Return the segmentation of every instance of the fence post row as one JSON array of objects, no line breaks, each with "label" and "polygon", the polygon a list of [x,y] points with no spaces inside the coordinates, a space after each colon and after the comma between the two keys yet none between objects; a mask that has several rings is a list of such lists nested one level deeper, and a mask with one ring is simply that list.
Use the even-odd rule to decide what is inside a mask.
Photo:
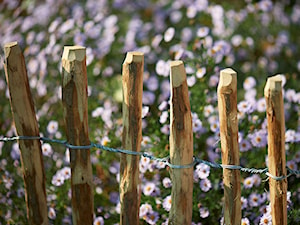
[{"label": "fence post row", "polygon": [[[265,86],[264,93],[266,101],[266,111],[268,123],[268,165],[269,173],[274,176],[280,177],[281,176],[286,176],[286,169],[285,146],[285,128],[284,107],[282,93],[282,79],[280,75],[269,77]],[[282,180],[278,181],[274,179],[269,179],[270,195],[271,211],[272,219],[272,223],[276,225],[287,225],[287,179]]]},{"label": "fence post row", "polygon": [[[62,59],[62,98],[65,124],[66,128],[67,142],[73,145],[90,145],[88,130],[87,90],[86,52],[84,47],[76,46],[72,46],[64,48]],[[72,216],[73,224],[93,224],[93,185],[92,168],[90,158],[90,149],[70,149],[71,182],[72,196]]]},{"label": "fence post row", "polygon": [[[238,133],[237,106],[237,76],[236,72],[229,68],[221,71],[220,74],[220,79],[218,87],[218,106],[219,112],[220,134],[221,143],[222,161],[222,165],[239,165],[239,156]],[[223,168],[224,199],[224,221],[226,225],[236,225],[241,224],[241,197],[240,176],[240,172],[241,171]]]},{"label": "fence post row", "polygon": [[[123,97],[123,127],[122,148],[133,151],[140,152],[142,137],[142,106],[143,84],[144,54],[139,52],[128,52],[124,61],[122,71]],[[121,203],[120,222],[121,225],[138,225],[139,223],[140,189],[139,187],[140,183],[139,178],[139,157],[126,154],[121,154],[120,165],[120,205]]]},{"label": "fence post row", "polygon": [[[178,165],[187,165],[193,163],[193,134],[191,113],[186,75],[184,65],[182,61],[172,61],[170,65],[170,88],[171,92],[170,105],[170,135],[169,139],[170,147],[170,163]],[[192,220],[193,192],[193,167],[189,168],[170,168],[170,173],[172,181],[171,202],[171,208],[169,216],[169,224],[175,225],[180,224],[191,224]]]},{"label": "fence post row", "polygon": [[[5,55],[5,62],[4,67],[8,86],[10,94],[10,103],[17,134],[19,136],[39,136],[39,130],[28,80],[24,57],[17,42],[6,43],[4,47]],[[48,215],[45,185],[45,176],[44,167],[41,148],[41,144],[39,140],[18,140],[19,145],[25,190],[25,197],[27,209],[27,215],[28,223],[32,225],[48,224]]]},{"label": "fence post row", "polygon": [[[62,59],[62,97],[68,144],[77,145],[90,145],[88,130],[87,89],[87,77],[85,48],[78,46],[64,47]],[[170,111],[170,163],[178,165],[187,165],[193,163],[193,137],[191,113],[184,65],[182,61],[173,61],[170,65],[170,88],[171,92]],[[4,45],[5,57],[4,67],[10,95],[10,102],[16,130],[18,136],[39,136],[39,132],[27,75],[24,57],[16,41]],[[140,152],[140,148],[142,137],[142,106],[144,53],[134,52],[128,52],[123,65],[123,131],[122,144],[124,149]],[[19,140],[27,209],[27,216],[29,224],[48,224],[45,184],[45,175],[40,140]],[[220,72],[220,81],[218,87],[218,101],[222,158],[222,165],[239,165],[237,106],[237,73],[231,69],[225,69]],[[268,122],[268,159],[270,176],[286,176],[284,108],[282,94],[281,77],[277,75],[268,79],[264,91],[267,106],[266,111]],[[73,224],[93,224],[93,196],[92,169],[89,149],[70,149]],[[139,224],[140,185],[139,176],[139,157],[121,153],[120,166],[120,201],[121,205],[120,224],[133,225]],[[169,218],[169,224],[191,224],[192,219],[193,181],[193,168],[170,168],[170,174],[172,179],[171,208]],[[224,194],[224,224],[241,224],[241,200],[240,171],[224,168],[223,172]],[[272,178],[269,180],[272,223],[278,225],[287,225],[287,178],[279,181]]]}]

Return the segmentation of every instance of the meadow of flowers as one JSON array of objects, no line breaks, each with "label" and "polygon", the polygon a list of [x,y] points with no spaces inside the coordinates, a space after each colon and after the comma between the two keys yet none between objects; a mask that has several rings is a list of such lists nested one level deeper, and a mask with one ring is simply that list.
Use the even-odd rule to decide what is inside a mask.
[{"label": "meadow of flowers", "polygon": [[[122,118],[121,106],[122,98],[121,66],[127,51],[134,50],[144,52],[145,58],[143,109],[143,134],[142,149],[162,158],[168,155],[169,113],[169,60],[183,60],[186,68],[192,113],[194,138],[194,155],[202,159],[220,163],[219,129],[216,88],[218,84],[220,69],[232,67],[238,74],[238,105],[240,156],[241,165],[245,167],[265,168],[267,164],[267,128],[263,89],[268,76],[282,73],[284,92],[286,127],[286,151],[287,167],[297,170],[300,163],[300,91],[298,75],[300,71],[300,3],[291,0],[273,1],[267,0],[257,1],[247,0],[243,1],[173,0],[141,0],[137,1],[121,0],[89,0],[85,1],[57,0],[36,1],[2,0],[0,4],[0,43],[2,49],[6,42],[18,41],[24,53],[41,135],[51,138],[66,139],[62,113],[61,96],[61,58],[64,45],[81,45],[86,47],[87,61],[89,105],[89,132],[91,140],[106,146],[121,148]],[[46,176],[46,188],[50,224],[71,224],[70,177],[69,150],[59,145],[42,143]],[[17,143],[0,143],[0,224],[26,224],[26,210],[19,149]],[[95,188],[94,193],[95,217],[94,224],[118,224],[120,208],[119,201],[119,155],[92,148],[91,154]],[[163,164],[141,157],[140,164],[141,190],[140,224],[167,224],[171,201],[170,197],[172,184],[168,168]],[[223,224],[223,206],[222,171],[200,164],[194,167],[193,224]],[[266,176],[242,173],[242,224],[272,224],[269,203],[268,181]],[[15,132],[9,102],[9,97],[3,67],[4,54],[1,50],[0,103],[0,136],[15,136]],[[292,175],[288,180],[288,224],[300,224],[300,178]]]}]

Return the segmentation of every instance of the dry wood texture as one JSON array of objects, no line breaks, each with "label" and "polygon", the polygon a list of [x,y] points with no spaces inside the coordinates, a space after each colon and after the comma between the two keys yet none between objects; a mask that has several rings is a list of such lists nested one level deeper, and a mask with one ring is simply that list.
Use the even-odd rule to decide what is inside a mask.
[{"label": "dry wood texture", "polygon": [[[170,67],[170,87],[171,91],[170,112],[170,161],[172,164],[183,165],[191,164],[193,161],[193,141],[192,122],[191,113],[185,69],[182,61],[172,61]],[[192,218],[193,190],[193,168],[186,168],[182,169],[171,169],[170,172],[172,181],[171,204],[171,208],[169,216],[169,224],[178,225],[182,225],[191,224]]]},{"label": "dry wood texture", "polygon": [[[10,99],[11,107],[16,129],[17,135],[22,136],[39,136],[39,130],[29,85],[28,80],[24,57],[16,41],[5,45],[4,48],[6,61],[4,67],[9,90],[10,92]],[[20,140],[19,143],[25,188],[25,195],[27,207],[27,213],[28,223],[33,225],[48,224],[46,195],[45,186],[45,175],[41,148],[41,144],[39,140]]]},{"label": "dry wood texture", "polygon": [[[86,61],[85,48],[78,46],[72,46],[64,48],[62,59],[62,97],[67,137],[68,142],[73,145],[88,145],[90,144],[88,132],[87,89],[87,80]],[[90,149],[70,149],[71,178],[72,198],[72,210],[73,224],[93,224],[93,194],[92,169],[90,159]]]},{"label": "dry wood texture", "polygon": [[[142,138],[142,105],[143,83],[144,54],[137,52],[128,52],[124,62],[122,71],[123,93],[123,133],[122,142],[123,148],[134,151],[139,152]],[[139,206],[140,202],[139,177],[139,157],[125,154],[121,154],[120,169],[120,200],[121,206],[120,225],[139,225]]]},{"label": "dry wood texture", "polygon": [[[274,176],[286,176],[286,169],[285,146],[285,128],[284,107],[282,93],[282,81],[280,75],[279,75],[268,78],[264,91],[266,102],[267,109],[266,109],[268,124],[268,165],[269,173]],[[287,225],[287,179],[279,181],[269,178],[270,193],[270,197],[272,220],[272,224],[279,225]]]},{"label": "dry wood texture", "polygon": [[[222,165],[239,165],[239,157],[238,134],[237,105],[237,76],[236,72],[231,69],[225,69],[220,72],[220,79],[218,87],[218,103],[220,127],[220,133],[222,156]],[[224,209],[224,221],[226,225],[236,225],[241,224],[241,198],[240,175],[240,170],[223,169],[224,197],[225,202]]]}]

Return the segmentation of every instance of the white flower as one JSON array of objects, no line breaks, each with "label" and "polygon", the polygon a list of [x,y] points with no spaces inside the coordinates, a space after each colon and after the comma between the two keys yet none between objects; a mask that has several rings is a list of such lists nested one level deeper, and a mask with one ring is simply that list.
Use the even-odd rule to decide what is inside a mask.
[{"label": "white flower", "polygon": [[47,128],[47,132],[50,134],[55,134],[57,132],[58,128],[58,122],[53,120],[49,122]]},{"label": "white flower", "polygon": [[171,200],[171,195],[167,196],[163,201],[163,207],[166,211],[170,211],[171,207],[172,199]]},{"label": "white flower", "polygon": [[196,73],[196,77],[199,78],[205,77],[204,76],[206,73],[206,68],[204,67],[202,67],[198,69]]},{"label": "white flower", "polygon": [[48,143],[44,143],[42,146],[42,152],[44,156],[51,156],[53,152],[51,145]]},{"label": "white flower", "polygon": [[209,33],[209,28],[207,27],[202,27],[198,29],[197,32],[197,36],[201,38],[206,37]]},{"label": "white flower", "polygon": [[171,27],[170,27],[165,31],[164,36],[164,41],[166,42],[170,42],[173,38],[175,34],[175,28]]},{"label": "white flower", "polygon": [[48,216],[50,219],[54,220],[56,217],[56,213],[53,207],[49,207]]}]

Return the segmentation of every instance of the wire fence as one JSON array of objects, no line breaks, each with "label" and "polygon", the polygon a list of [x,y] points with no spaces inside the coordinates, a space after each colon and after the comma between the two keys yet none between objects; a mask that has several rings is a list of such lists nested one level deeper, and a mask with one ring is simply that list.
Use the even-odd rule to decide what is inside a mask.
[{"label": "wire fence", "polygon": [[113,148],[92,142],[90,142],[90,145],[86,145],[82,146],[78,145],[73,145],[69,143],[65,140],[53,139],[45,137],[35,136],[15,136],[13,137],[1,137],[0,142],[10,142],[20,140],[38,140],[49,143],[53,143],[65,146],[67,148],[77,150],[81,150],[95,148],[110,152],[116,153],[120,153],[137,156],[142,156],[150,159],[156,161],[165,163],[169,167],[173,169],[181,169],[192,168],[196,165],[202,163],[212,168],[219,169],[224,169],[239,170],[243,172],[255,174],[264,174],[269,177],[277,181],[283,180],[293,175],[300,176],[300,170],[294,170],[286,166],[287,172],[287,176],[276,176],[269,173],[268,168],[260,168],[262,169],[244,167],[237,165],[228,165],[220,164],[213,162],[207,161],[194,156],[192,163],[184,165],[179,165],[170,163],[170,156],[162,157],[162,158],[154,156],[150,153],[145,151],[138,152],[125,149]]}]

